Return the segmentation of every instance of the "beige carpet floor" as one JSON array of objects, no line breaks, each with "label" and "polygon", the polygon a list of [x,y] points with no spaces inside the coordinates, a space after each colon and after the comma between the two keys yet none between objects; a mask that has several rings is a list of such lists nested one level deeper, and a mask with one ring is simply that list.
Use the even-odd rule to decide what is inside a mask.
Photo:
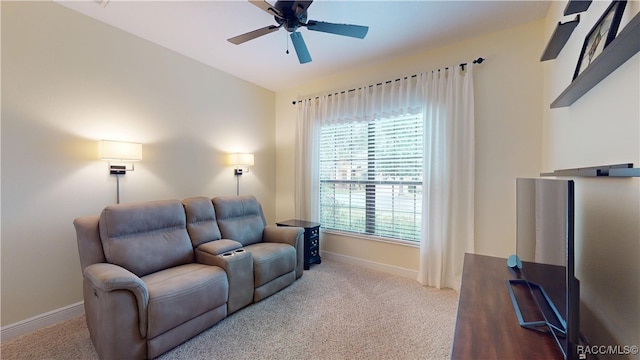
[{"label": "beige carpet floor", "polygon": [[[445,359],[449,357],[453,337],[457,299],[456,291],[423,287],[415,281],[339,262],[324,259],[322,264],[313,266],[296,282],[273,296],[233,314],[189,341],[162,355],[159,359],[392,359]],[[97,359],[86,328],[84,315],[5,342],[0,347],[0,358],[4,360],[17,359]]]}]

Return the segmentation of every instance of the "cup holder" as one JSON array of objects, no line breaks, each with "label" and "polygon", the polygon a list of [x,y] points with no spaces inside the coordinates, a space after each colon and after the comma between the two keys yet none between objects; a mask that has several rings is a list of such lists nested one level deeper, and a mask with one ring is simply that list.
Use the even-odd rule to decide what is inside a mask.
[{"label": "cup holder", "polygon": [[226,252],[218,256],[225,257],[229,257],[233,256],[237,254],[240,255],[246,252],[245,251],[245,250],[241,248],[242,249],[231,250],[233,251]]}]

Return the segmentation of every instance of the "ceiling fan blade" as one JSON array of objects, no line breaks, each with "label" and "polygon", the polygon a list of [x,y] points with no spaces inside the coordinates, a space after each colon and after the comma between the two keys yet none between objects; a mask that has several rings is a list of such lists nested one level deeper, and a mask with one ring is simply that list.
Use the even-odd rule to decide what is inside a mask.
[{"label": "ceiling fan blade", "polygon": [[256,6],[271,15],[276,15],[274,16],[282,17],[282,15],[280,11],[276,8],[270,4],[263,0],[249,0],[250,3]]},{"label": "ceiling fan blade", "polygon": [[312,60],[305,43],[302,36],[299,32],[292,32],[290,35],[292,42],[299,60],[300,64],[311,62]]},{"label": "ceiling fan blade", "polygon": [[310,20],[305,26],[310,30],[323,32],[346,36],[363,39],[366,35],[368,31],[368,26],[364,26],[347,24],[342,24],[332,23]]},{"label": "ceiling fan blade", "polygon": [[241,44],[245,42],[256,38],[270,33],[279,30],[280,26],[272,25],[265,27],[234,37],[227,39],[230,42],[237,45]]}]

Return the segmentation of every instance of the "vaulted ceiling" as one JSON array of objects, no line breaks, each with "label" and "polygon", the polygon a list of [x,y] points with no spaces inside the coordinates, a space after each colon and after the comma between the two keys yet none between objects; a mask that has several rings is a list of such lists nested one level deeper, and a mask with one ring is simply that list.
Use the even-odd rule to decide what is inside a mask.
[{"label": "vaulted ceiling", "polygon": [[272,16],[245,0],[213,1],[143,1],[95,0],[91,1],[55,1],[62,5],[98,20],[273,91],[278,91],[293,87],[299,83],[313,80],[343,69],[369,62],[376,62],[437,47],[478,35],[504,29],[544,17],[549,7],[549,1],[355,1],[315,0],[308,9],[308,18],[312,20],[370,26],[365,40],[314,31],[302,27],[298,30],[303,36],[313,61],[305,64],[299,63],[287,32],[284,28],[239,45],[230,44],[226,39],[276,23]]}]

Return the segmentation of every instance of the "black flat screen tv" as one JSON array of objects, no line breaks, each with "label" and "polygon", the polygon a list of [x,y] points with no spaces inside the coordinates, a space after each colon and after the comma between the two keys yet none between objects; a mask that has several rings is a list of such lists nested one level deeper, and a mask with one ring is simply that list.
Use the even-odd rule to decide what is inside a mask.
[{"label": "black flat screen tv", "polygon": [[509,293],[519,322],[522,327],[543,332],[554,338],[565,359],[577,359],[577,347],[580,338],[579,321],[579,283],[575,275],[574,218],[574,182],[570,180],[517,178],[516,183],[517,223],[516,256],[517,264],[514,270],[519,273],[519,278],[508,282]]}]

